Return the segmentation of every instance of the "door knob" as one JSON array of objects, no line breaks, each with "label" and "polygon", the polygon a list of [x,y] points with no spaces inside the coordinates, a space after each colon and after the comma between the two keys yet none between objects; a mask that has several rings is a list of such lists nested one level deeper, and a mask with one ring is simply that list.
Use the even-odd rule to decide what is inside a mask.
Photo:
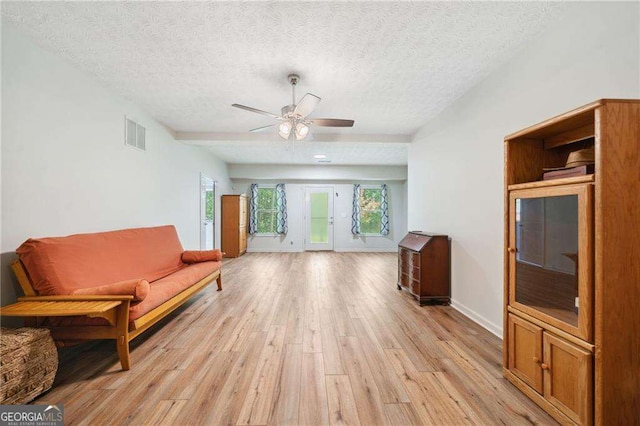
[{"label": "door knob", "polygon": [[533,362],[537,364],[540,364],[541,362],[539,358],[534,356],[533,358]]},{"label": "door knob", "polygon": [[508,252],[513,253],[517,252],[516,251],[516,248],[510,247],[508,248]]},{"label": "door knob", "polygon": [[549,370],[550,368],[548,364],[542,363],[541,366],[542,369],[545,370]]}]

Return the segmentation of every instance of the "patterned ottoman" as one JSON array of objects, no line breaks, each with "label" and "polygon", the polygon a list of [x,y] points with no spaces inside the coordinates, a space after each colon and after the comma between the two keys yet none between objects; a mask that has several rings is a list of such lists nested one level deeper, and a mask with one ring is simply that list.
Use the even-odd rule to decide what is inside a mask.
[{"label": "patterned ottoman", "polygon": [[58,355],[56,347],[48,329],[40,328],[20,328],[16,329],[0,328],[0,404],[24,404],[31,401],[39,395],[51,388],[57,371],[58,363]]}]

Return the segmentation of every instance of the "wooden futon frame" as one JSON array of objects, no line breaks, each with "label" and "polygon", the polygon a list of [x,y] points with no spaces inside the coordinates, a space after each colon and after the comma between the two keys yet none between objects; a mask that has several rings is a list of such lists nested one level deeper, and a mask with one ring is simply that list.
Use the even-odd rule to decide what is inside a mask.
[{"label": "wooden futon frame", "polygon": [[58,346],[67,346],[89,340],[104,339],[115,339],[119,358],[123,370],[130,370],[129,342],[183,304],[193,295],[216,279],[219,292],[222,288],[220,269],[209,275],[134,321],[129,322],[129,309],[133,296],[114,296],[108,295],[100,296],[84,295],[62,296],[38,296],[35,291],[20,260],[15,260],[11,265],[25,296],[19,297],[17,303],[0,308],[1,315],[25,317],[25,326],[42,326],[43,318],[61,316],[82,316],[105,318],[109,325],[61,326],[48,327]]}]

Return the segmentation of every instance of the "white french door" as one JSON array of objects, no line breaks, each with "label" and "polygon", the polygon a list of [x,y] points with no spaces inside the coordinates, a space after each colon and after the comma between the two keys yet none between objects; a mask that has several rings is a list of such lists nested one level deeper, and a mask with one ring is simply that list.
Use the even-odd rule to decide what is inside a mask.
[{"label": "white french door", "polygon": [[305,188],[305,251],[312,251],[324,250],[328,251],[333,250],[334,246],[333,228],[334,218],[333,208],[334,194],[334,188],[331,186],[325,186],[319,187],[309,186]]}]

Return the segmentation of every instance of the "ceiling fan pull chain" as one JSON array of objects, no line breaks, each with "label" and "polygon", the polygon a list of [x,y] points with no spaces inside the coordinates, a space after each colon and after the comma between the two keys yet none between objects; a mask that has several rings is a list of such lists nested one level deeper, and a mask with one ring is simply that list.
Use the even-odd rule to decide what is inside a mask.
[{"label": "ceiling fan pull chain", "polygon": [[295,88],[299,80],[299,76],[296,74],[289,74],[288,76],[288,80],[292,87],[292,105],[294,106],[296,105],[295,92]]},{"label": "ceiling fan pull chain", "polygon": [[292,84],[292,105],[295,105],[296,103],[295,92],[296,84],[294,81]]}]

